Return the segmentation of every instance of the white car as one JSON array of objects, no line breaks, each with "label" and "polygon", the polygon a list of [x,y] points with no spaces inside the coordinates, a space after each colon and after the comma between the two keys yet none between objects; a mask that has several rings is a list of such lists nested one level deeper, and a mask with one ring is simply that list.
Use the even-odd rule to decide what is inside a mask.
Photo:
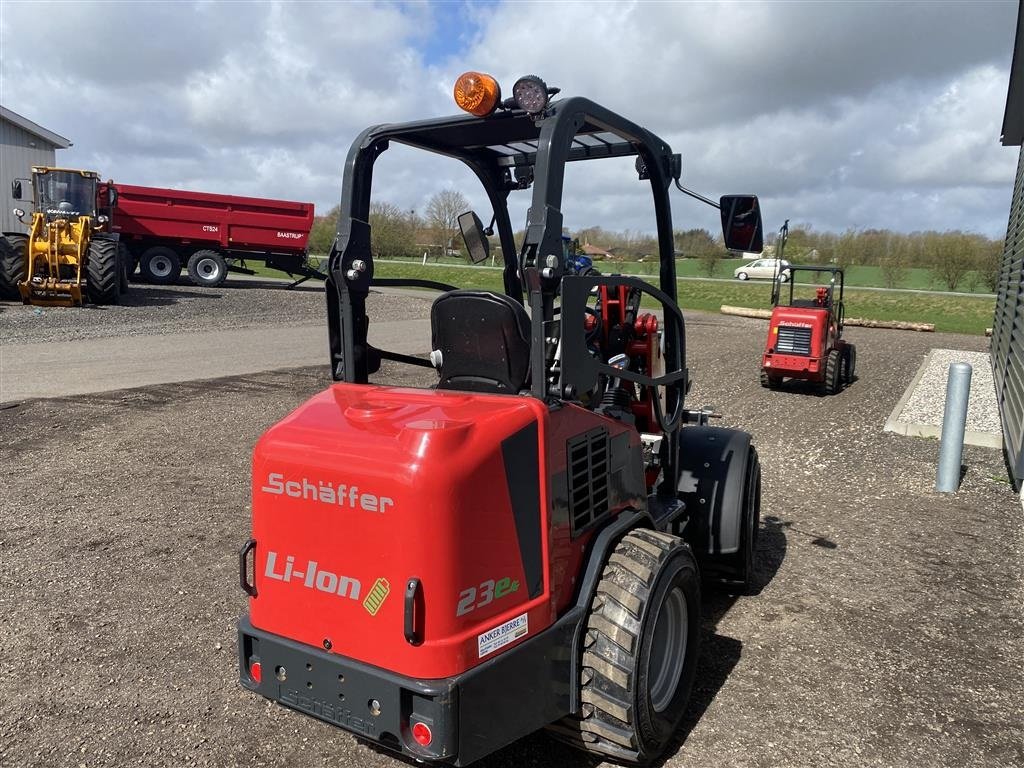
[{"label": "white car", "polygon": [[773,279],[778,275],[781,282],[786,282],[789,278],[790,274],[788,269],[790,262],[782,260],[768,258],[766,259],[758,259],[743,265],[734,270],[734,278],[741,280],[746,280],[750,278],[758,278]]}]

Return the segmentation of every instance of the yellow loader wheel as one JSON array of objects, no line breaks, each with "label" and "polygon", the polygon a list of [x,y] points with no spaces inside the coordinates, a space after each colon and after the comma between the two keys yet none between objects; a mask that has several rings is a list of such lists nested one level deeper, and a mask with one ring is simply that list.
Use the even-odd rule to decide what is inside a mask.
[{"label": "yellow loader wheel", "polygon": [[100,305],[118,304],[121,291],[121,271],[118,245],[116,241],[93,239],[89,244],[86,263],[87,279],[87,296],[92,303]]},{"label": "yellow loader wheel", "polygon": [[0,237],[0,298],[18,299],[20,295],[17,287],[19,282],[24,282],[26,275],[27,249],[27,236],[14,234]]}]

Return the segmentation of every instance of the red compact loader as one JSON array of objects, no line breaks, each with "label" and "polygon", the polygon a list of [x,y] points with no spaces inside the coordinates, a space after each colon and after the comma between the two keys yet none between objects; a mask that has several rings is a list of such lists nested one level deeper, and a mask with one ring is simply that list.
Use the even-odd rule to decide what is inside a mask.
[{"label": "red compact loader", "polygon": [[[856,347],[842,338],[843,326],[843,269],[833,266],[793,266],[789,268],[788,296],[783,296],[785,288],[777,282],[774,287],[773,307],[762,365],[760,379],[763,387],[776,389],[788,378],[813,382],[823,394],[835,394],[855,379]],[[799,285],[799,276],[814,272],[814,279],[819,280],[819,273],[827,273],[830,279],[826,285],[815,285],[813,297],[807,292],[808,284]]]},{"label": "red compact loader", "polygon": [[[708,412],[683,407],[689,384],[683,316],[677,304],[669,186],[680,186],[681,160],[659,136],[584,98],[549,99],[555,91],[533,76],[522,78],[504,102],[493,77],[467,72],[455,86],[456,101],[471,114],[369,128],[354,141],[345,166],[341,210],[327,288],[331,368],[336,383],[267,431],[254,449],[251,537],[238,556],[241,586],[249,596],[249,612],[239,622],[240,681],[245,688],[416,760],[466,765],[544,726],[582,749],[623,762],[650,763],[668,746],[686,708],[696,670],[703,580],[745,592],[754,580],[754,551],[759,526],[760,464],[747,432],[707,426]],[[371,177],[375,160],[394,142],[461,161],[479,177],[490,203],[504,262],[502,292],[467,290],[427,280],[375,279],[370,244]],[[635,277],[573,274],[562,246],[562,184],[567,162],[635,156],[637,173],[652,191],[661,265],[658,288]],[[368,344],[367,294],[374,285],[438,289],[431,316],[430,359],[390,352]],[[738,251],[761,249],[760,213],[754,196],[725,196],[719,202],[726,242]],[[370,383],[383,359],[425,368],[434,385],[420,390]],[[488,236],[475,212],[459,218],[472,261],[488,258]],[[533,189],[522,244],[515,244],[507,203],[511,192]],[[644,310],[642,300],[661,308],[660,315]]]}]

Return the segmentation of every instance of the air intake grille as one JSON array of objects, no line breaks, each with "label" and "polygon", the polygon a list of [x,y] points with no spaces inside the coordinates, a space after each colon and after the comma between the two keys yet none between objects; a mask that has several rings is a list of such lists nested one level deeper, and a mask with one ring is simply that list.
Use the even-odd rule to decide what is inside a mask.
[{"label": "air intake grille", "polygon": [[775,348],[775,353],[809,356],[811,351],[811,328],[794,326],[779,325]]},{"label": "air intake grille", "polygon": [[605,516],[609,510],[609,442],[607,429],[599,428],[570,439],[567,443],[568,464],[569,506],[572,534],[575,535]]}]

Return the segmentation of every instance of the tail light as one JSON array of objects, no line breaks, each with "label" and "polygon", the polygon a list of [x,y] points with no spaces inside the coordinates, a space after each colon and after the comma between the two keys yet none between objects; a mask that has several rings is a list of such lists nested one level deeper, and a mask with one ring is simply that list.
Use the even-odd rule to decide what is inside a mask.
[{"label": "tail light", "polygon": [[418,744],[424,747],[428,747],[432,741],[432,734],[431,730],[427,724],[422,722],[415,722],[411,729],[413,738]]}]

